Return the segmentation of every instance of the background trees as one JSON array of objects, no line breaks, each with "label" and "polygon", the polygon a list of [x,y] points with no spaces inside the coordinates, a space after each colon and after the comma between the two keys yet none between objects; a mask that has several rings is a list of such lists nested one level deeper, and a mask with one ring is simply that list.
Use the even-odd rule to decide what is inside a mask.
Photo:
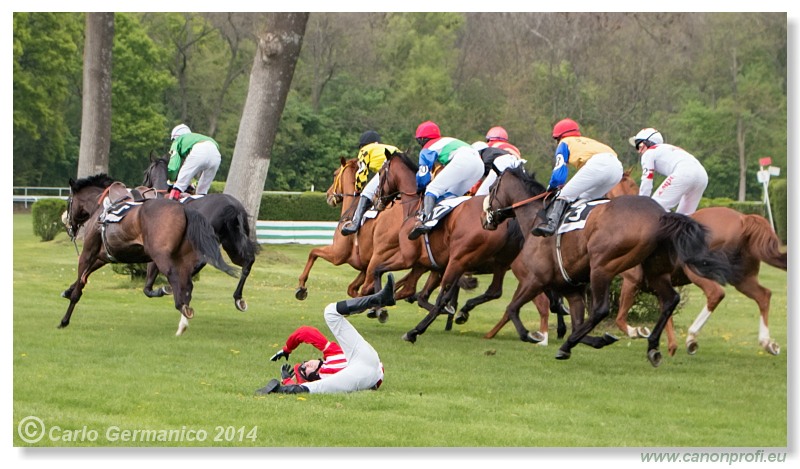
[{"label": "background trees", "polygon": [[[637,156],[626,140],[643,126],[656,126],[670,141],[697,155],[709,170],[710,182],[706,196],[757,199],[762,193],[754,175],[759,157],[771,156],[775,165],[786,168],[787,16],[781,13],[313,13],[309,15],[304,42],[272,148],[265,190],[320,190],[329,184],[331,172],[342,155],[353,157],[358,134],[369,128],[377,130],[387,143],[414,150],[413,132],[419,121],[436,119],[444,133],[470,142],[482,139],[489,126],[504,125],[527,159],[529,168],[543,175],[550,171],[553,146],[549,134],[552,124],[564,116],[578,119],[586,133],[614,146],[626,166],[637,168]],[[217,179],[227,179],[240,128],[257,41],[259,15],[242,13],[117,13],[113,52],[110,174],[129,183],[139,184],[150,151],[167,152],[169,130],[180,121],[214,137],[222,146],[223,162]],[[76,13],[14,13],[14,185],[64,185],[65,174],[75,174],[80,133],[84,16]]]}]

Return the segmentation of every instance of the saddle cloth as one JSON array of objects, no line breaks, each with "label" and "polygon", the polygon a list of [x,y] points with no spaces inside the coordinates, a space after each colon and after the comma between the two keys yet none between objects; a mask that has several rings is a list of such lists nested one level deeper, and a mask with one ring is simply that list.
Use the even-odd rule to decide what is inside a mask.
[{"label": "saddle cloth", "polygon": [[116,223],[120,222],[132,207],[143,204],[141,202],[126,201],[111,206],[100,214],[100,223]]},{"label": "saddle cloth", "polygon": [[437,203],[432,212],[431,219],[425,222],[425,226],[433,228],[437,225],[439,221],[446,217],[453,209],[465,201],[470,199],[472,196],[459,196],[445,199]]},{"label": "saddle cloth", "polygon": [[571,205],[562,218],[561,224],[558,229],[557,233],[560,234],[566,233],[572,231],[579,230],[584,228],[589,214],[593,209],[600,205],[610,202],[610,199],[600,199],[589,201],[581,200],[576,201],[573,205]]}]

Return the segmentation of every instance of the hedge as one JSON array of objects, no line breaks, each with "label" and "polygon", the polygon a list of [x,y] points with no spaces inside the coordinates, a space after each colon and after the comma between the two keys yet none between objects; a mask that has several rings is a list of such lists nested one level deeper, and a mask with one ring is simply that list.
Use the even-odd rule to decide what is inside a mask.
[{"label": "hedge", "polygon": [[65,211],[68,203],[64,200],[56,198],[46,198],[36,201],[31,207],[33,230],[34,234],[39,237],[42,241],[52,241],[58,233],[67,231],[62,221],[62,215]]}]

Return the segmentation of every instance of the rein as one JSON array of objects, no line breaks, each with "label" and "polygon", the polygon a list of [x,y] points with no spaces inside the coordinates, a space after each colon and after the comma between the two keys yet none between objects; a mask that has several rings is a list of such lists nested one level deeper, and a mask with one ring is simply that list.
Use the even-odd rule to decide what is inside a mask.
[{"label": "rein", "polygon": [[555,191],[547,191],[540,194],[521,201],[515,203],[508,207],[499,210],[513,210],[517,208],[525,205],[536,200],[543,198],[551,194],[555,193]]},{"label": "rein", "polygon": [[[337,172],[332,185],[334,191],[332,194],[333,196],[342,197],[356,197],[360,195],[360,192],[356,191],[351,194],[343,192],[341,178],[345,168],[354,164],[351,162],[347,162],[341,166],[340,170]],[[337,190],[340,191],[342,192],[337,192]]]}]

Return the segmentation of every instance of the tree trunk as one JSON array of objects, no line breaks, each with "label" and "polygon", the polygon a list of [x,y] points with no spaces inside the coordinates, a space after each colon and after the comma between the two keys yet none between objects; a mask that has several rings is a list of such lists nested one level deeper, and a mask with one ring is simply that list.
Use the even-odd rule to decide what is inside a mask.
[{"label": "tree trunk", "polygon": [[110,13],[86,13],[86,25],[83,73],[82,119],[77,178],[81,178],[100,173],[108,173],[111,131],[111,104],[112,92],[111,88],[112,54],[114,31],[114,12]]},{"label": "tree trunk", "polygon": [[746,189],[747,165],[745,149],[745,145],[746,133],[743,119],[740,112],[740,114],[737,118],[737,138],[738,150],[739,172],[738,202],[744,202],[746,198]]},{"label": "tree trunk", "polygon": [[250,224],[252,236],[255,237],[255,224],[257,220],[262,194],[269,168],[271,152],[300,51],[309,13],[274,13],[267,16],[265,28],[258,35],[258,46],[251,72],[248,93],[243,111],[232,161],[224,192],[233,196],[241,201],[251,216]]}]

